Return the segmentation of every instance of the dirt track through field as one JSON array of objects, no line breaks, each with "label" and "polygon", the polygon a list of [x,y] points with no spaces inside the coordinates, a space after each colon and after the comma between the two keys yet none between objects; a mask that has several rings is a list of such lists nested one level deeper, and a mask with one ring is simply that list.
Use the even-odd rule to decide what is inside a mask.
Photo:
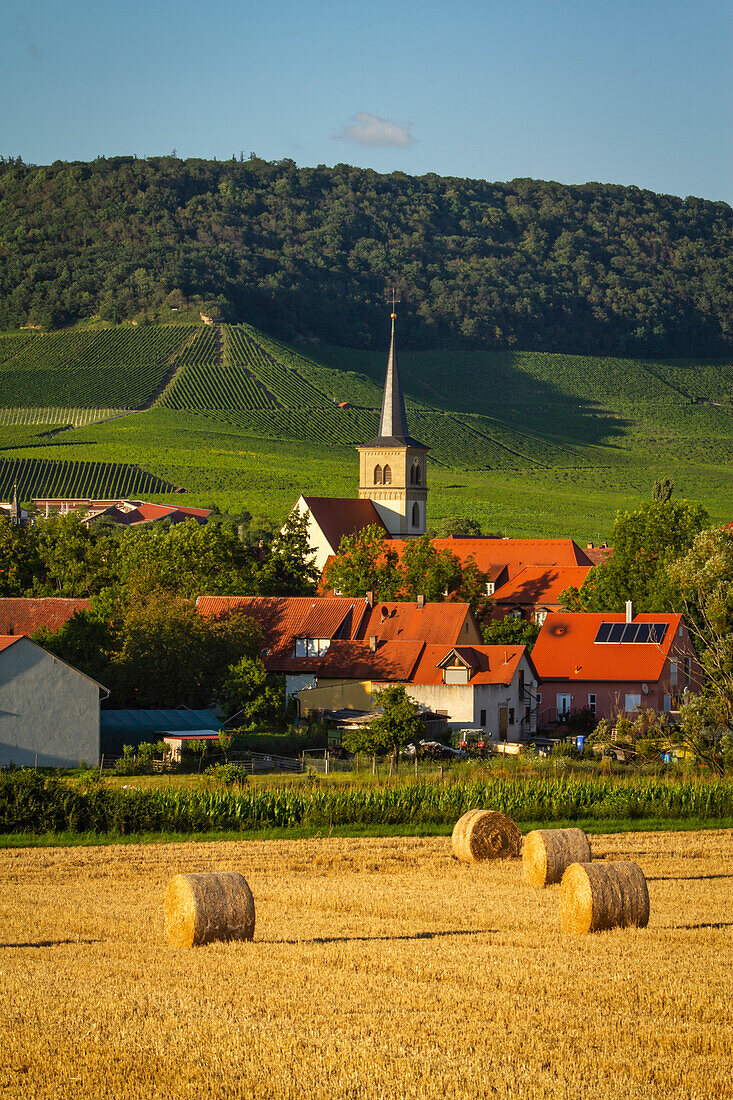
[{"label": "dirt track through field", "polygon": [[[558,886],[542,891],[524,886],[520,862],[468,866],[452,860],[449,838],[335,839],[59,849],[25,849],[0,851],[0,1092],[3,1097],[271,1097],[560,1098],[614,1100],[733,1097],[733,976],[733,831],[629,834],[592,838],[594,858],[638,860],[648,878],[651,907],[649,928],[571,938],[559,932]],[[176,872],[240,869],[253,889],[258,914],[254,943],[219,944],[184,952],[168,946],[162,930],[165,885]]]}]

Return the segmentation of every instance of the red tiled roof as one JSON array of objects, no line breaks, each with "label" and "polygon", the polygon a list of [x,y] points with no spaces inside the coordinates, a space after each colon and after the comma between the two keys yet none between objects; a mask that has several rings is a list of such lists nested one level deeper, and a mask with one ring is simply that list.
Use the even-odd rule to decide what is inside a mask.
[{"label": "red tiled roof", "polygon": [[0,635],[0,651],[4,650],[10,646],[15,642],[19,640],[24,635]]},{"label": "red tiled roof", "polygon": [[604,681],[645,681],[656,682],[661,677],[666,659],[677,636],[682,617],[678,614],[636,614],[633,623],[664,623],[669,625],[662,643],[596,643],[594,639],[602,622],[624,623],[626,619],[624,613],[550,613],[546,618],[532,652],[532,659],[541,680],[550,679],[565,679]]},{"label": "red tiled roof", "polygon": [[0,598],[0,632],[6,634],[31,634],[43,626],[47,627],[52,631],[56,631],[77,612],[90,609],[90,600],[85,598],[77,599],[44,597],[40,598]]},{"label": "red tiled roof", "polygon": [[580,587],[585,579],[591,567],[587,566],[569,567],[528,567],[521,570],[511,580],[495,590],[494,597],[497,603],[504,603],[535,606],[559,605],[559,593],[570,586]]},{"label": "red tiled roof", "polygon": [[584,551],[585,555],[589,558],[593,565],[605,564],[612,555],[613,551],[612,547],[604,546],[606,547],[586,547]]},{"label": "red tiled roof", "polygon": [[216,618],[231,612],[239,612],[253,618],[261,626],[263,655],[266,666],[270,671],[304,671],[322,668],[324,657],[293,657],[295,639],[301,637],[339,639],[367,643],[371,635],[380,641],[411,642],[434,642],[447,646],[456,644],[464,634],[464,624],[470,617],[470,605],[463,603],[427,603],[420,609],[416,603],[378,602],[371,608],[363,597],[284,597],[200,596],[196,602],[197,611],[207,618]]},{"label": "red tiled roof", "polygon": [[[447,549],[463,563],[472,555],[480,570],[490,574],[499,566],[507,566],[510,579],[523,568],[529,567],[552,566],[566,567],[587,566],[592,564],[583,550],[571,539],[543,539],[475,538],[458,538],[432,538],[432,543],[437,550]],[[405,540],[395,540],[390,545],[401,555],[406,545]]]},{"label": "red tiled roof", "polygon": [[321,658],[293,658],[294,640],[299,637],[332,638],[342,630],[346,637],[351,637],[365,606],[364,599],[340,597],[322,598],[313,596],[295,597],[200,596],[196,602],[197,611],[207,618],[216,618],[231,612],[238,612],[255,619],[262,631],[262,645],[265,664],[270,671],[305,671],[315,667]]},{"label": "red tiled roof", "polygon": [[470,606],[466,603],[427,603],[420,609],[416,603],[388,602],[379,601],[365,614],[358,632],[358,638],[367,639],[374,634],[381,640],[419,640],[425,642],[452,645],[460,641],[465,622],[470,616]]},{"label": "red tiled roof", "polygon": [[437,645],[425,645],[418,664],[409,681],[416,684],[441,684],[445,681],[441,662],[454,651],[462,657],[471,669],[469,685],[486,684],[509,685],[516,674],[518,664],[525,651],[525,646],[457,646],[452,649]]},{"label": "red tiled roof", "polygon": [[421,641],[384,641],[377,644],[376,650],[372,652],[368,643],[356,641],[345,641],[337,640],[332,643],[324,657],[318,663],[318,677],[338,679],[363,679],[403,682],[409,679],[424,646]]},{"label": "red tiled roof", "polygon": [[304,497],[304,501],[328,542],[334,549],[338,549],[343,536],[350,536],[368,526],[376,525],[387,531],[372,501],[366,499]]}]

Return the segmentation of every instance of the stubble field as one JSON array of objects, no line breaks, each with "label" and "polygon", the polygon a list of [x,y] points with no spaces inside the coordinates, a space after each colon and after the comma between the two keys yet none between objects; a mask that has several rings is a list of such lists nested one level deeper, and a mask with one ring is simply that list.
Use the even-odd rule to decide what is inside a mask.
[{"label": "stubble field", "polygon": [[[334,839],[60,849],[25,849],[0,851],[0,1091],[4,1097],[97,1097],[418,1098],[491,1097],[617,1100],[732,1097],[733,830],[692,833],[641,833],[591,838],[595,859],[637,859],[648,878],[652,914],[648,928],[568,938],[559,932],[558,887],[538,892],[523,885],[520,862],[466,866],[452,860],[449,838]],[[181,952],[168,946],[162,928],[166,882],[177,872],[240,869],[252,887],[258,915],[254,942],[221,944]]]}]

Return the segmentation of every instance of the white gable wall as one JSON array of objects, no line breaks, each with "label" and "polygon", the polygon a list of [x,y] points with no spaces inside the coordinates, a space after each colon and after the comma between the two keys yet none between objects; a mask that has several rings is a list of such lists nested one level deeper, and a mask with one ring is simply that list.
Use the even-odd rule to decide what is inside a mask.
[{"label": "white gable wall", "polygon": [[[427,684],[405,683],[407,695],[418,703],[435,712],[447,712],[449,729],[481,729],[492,734],[491,740],[495,743],[499,741],[500,721],[500,708],[506,707],[514,711],[515,722],[507,727],[507,741],[514,742],[527,739],[530,733],[536,731],[536,716],[532,715],[530,723],[522,723],[528,701],[520,699],[519,684],[519,669],[524,671],[525,687],[530,687],[534,674],[523,655],[510,685],[482,684]],[[481,711],[486,711],[486,721],[481,723]],[[383,688],[388,685],[374,683],[374,688]]]},{"label": "white gable wall", "polygon": [[328,558],[338,552],[338,547],[332,547],[321,528],[316,521],[302,494],[294,506],[294,510],[307,517],[307,527],[309,544],[315,552],[314,564],[318,571],[322,572]]},{"label": "white gable wall", "polygon": [[15,642],[0,652],[0,764],[33,765],[37,757],[38,766],[76,767],[82,758],[92,765],[100,761],[99,687],[90,679],[22,636]]}]

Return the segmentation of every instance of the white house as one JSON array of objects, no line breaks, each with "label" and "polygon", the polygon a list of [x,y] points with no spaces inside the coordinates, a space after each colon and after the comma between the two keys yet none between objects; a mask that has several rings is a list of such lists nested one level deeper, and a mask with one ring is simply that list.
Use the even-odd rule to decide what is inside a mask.
[{"label": "white house", "polygon": [[22,635],[0,635],[0,764],[76,767],[81,759],[95,765],[100,759],[100,693],[109,694],[106,688]]},{"label": "white house", "polygon": [[452,645],[403,641],[382,641],[372,638],[369,643],[337,642],[331,645],[316,676],[317,687],[299,691],[298,698],[302,711],[337,709],[341,707],[372,708],[372,692],[394,683],[403,683],[408,695],[424,708],[446,716],[450,729],[473,729],[496,742],[526,742],[536,730],[538,675],[524,646]]}]

